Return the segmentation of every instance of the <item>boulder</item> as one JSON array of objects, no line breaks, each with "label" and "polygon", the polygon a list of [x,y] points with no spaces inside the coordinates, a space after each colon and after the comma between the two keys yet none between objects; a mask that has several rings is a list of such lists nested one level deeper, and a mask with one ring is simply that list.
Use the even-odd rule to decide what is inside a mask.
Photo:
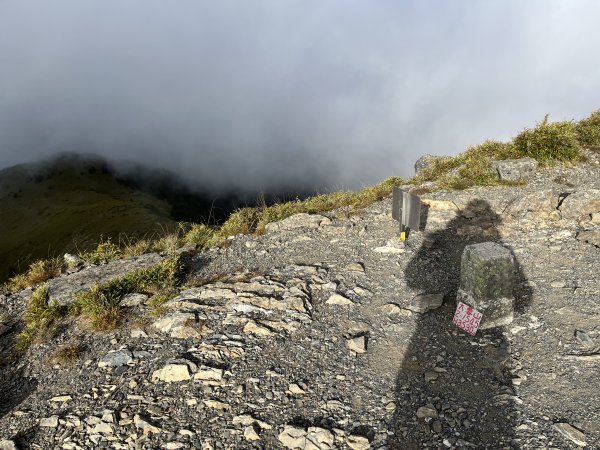
[{"label": "boulder", "polygon": [[600,230],[596,230],[598,231],[583,231],[578,233],[577,235],[577,239],[583,242],[585,242],[593,245],[600,248]]},{"label": "boulder", "polygon": [[432,406],[421,406],[423,407],[419,407],[416,413],[417,418],[422,419],[435,418],[439,417],[438,416],[436,409]]},{"label": "boulder", "polygon": [[[166,334],[170,334],[172,338],[184,339],[202,336],[203,327],[197,317],[197,314],[193,312],[175,312],[162,317],[154,322],[153,326],[161,332]],[[204,319],[203,315],[200,319]]]},{"label": "boulder", "polygon": [[415,173],[417,174],[431,165],[433,161],[437,160],[443,157],[439,156],[433,155],[427,154],[422,156],[415,162],[414,169],[415,167]]},{"label": "boulder", "polygon": [[18,450],[18,448],[15,442],[11,440],[0,440],[0,450]]},{"label": "boulder", "polygon": [[128,294],[123,297],[120,302],[120,306],[127,307],[136,307],[145,304],[148,298],[148,295],[139,293],[131,293],[133,294]]},{"label": "boulder", "polygon": [[160,433],[161,429],[153,424],[147,419],[143,416],[136,414],[133,420],[135,427],[139,430],[145,435],[152,433],[157,434],[155,433]]},{"label": "boulder", "polygon": [[161,369],[154,371],[152,375],[152,380],[160,380],[168,383],[175,382],[187,381],[192,379],[192,376],[190,372],[190,364],[186,362],[180,363],[175,362],[166,365]]},{"label": "boulder", "polygon": [[513,291],[516,270],[515,260],[510,250],[495,242],[486,242],[466,246],[462,254],[461,263],[460,288],[457,296],[457,300],[473,307],[483,315],[479,328],[486,329],[510,324],[513,319],[514,300]]},{"label": "boulder", "polygon": [[65,253],[63,257],[66,266],[68,271],[76,271],[85,264],[84,263],[84,262],[79,256],[67,253]]},{"label": "boulder", "polygon": [[353,306],[354,302],[351,300],[339,294],[335,293],[330,296],[326,302],[326,304],[330,305],[345,306]]},{"label": "boulder", "polygon": [[593,219],[593,215],[600,213],[600,189],[591,189],[589,190],[576,192],[567,196],[561,204],[560,207],[561,216],[566,219],[585,220],[589,220]]},{"label": "boulder", "polygon": [[347,348],[359,354],[364,354],[367,350],[367,341],[365,336],[363,335],[364,336],[360,336],[352,338],[347,340]]},{"label": "boulder", "polygon": [[370,444],[368,438],[361,436],[356,435],[352,435],[347,438],[346,443],[350,449],[355,450],[366,450],[370,449]]},{"label": "boulder", "polygon": [[300,450],[324,450],[333,448],[334,440],[333,434],[328,430],[317,427],[309,427],[306,431],[302,428],[290,426],[286,426],[283,431],[279,434],[278,439],[281,444],[286,448]]},{"label": "boulder", "polygon": [[558,202],[558,196],[550,189],[535,192],[516,199],[509,205],[506,211],[507,216],[517,219],[523,218],[544,220],[550,218],[560,219],[560,214],[557,210]]},{"label": "boulder", "polygon": [[286,448],[291,449],[304,449],[306,445],[306,431],[301,428],[290,426],[286,426],[283,431],[279,434],[278,439],[281,444]]},{"label": "boulder", "polygon": [[563,423],[556,423],[553,428],[566,438],[571,441],[576,445],[582,447],[586,447],[587,445],[585,434],[576,428],[571,425],[567,423],[561,422]]},{"label": "boulder", "polygon": [[506,160],[492,161],[492,168],[497,171],[501,180],[514,181],[524,180],[530,178],[536,171],[539,163],[533,158],[521,158],[519,159],[510,159]]}]

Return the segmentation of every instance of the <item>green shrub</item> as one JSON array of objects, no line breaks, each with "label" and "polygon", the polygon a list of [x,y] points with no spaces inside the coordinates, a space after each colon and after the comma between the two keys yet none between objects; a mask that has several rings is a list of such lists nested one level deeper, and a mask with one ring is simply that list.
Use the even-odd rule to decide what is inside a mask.
[{"label": "green shrub", "polygon": [[116,328],[120,319],[122,310],[120,304],[121,300],[125,295],[157,287],[159,290],[174,287],[178,281],[182,268],[178,258],[170,258],[150,268],[133,271],[124,276],[101,285],[96,285],[89,290],[78,295],[76,301],[71,307],[71,313],[78,315],[81,314],[89,319],[92,328],[102,330]]},{"label": "green shrub", "polygon": [[455,157],[441,157],[432,161],[430,165],[410,180],[411,184],[421,184],[427,181],[438,181],[437,188],[464,189],[474,186],[484,186],[501,184],[496,171],[492,169],[491,161],[515,157],[516,153],[513,144],[490,140],[483,143],[469,148]]},{"label": "green shrub", "polygon": [[583,145],[600,146],[600,109],[595,111],[587,118],[582,120],[576,124],[576,129],[579,141]]},{"label": "green shrub", "polygon": [[96,264],[107,263],[118,259],[122,257],[122,253],[120,247],[117,245],[112,243],[110,239],[105,241],[101,240],[96,249],[92,251],[83,253],[79,255],[87,264]]},{"label": "green shrub", "polygon": [[38,260],[31,264],[26,272],[11,278],[0,288],[0,292],[17,292],[44,282],[59,275],[62,270],[64,265],[62,260],[59,258],[53,258],[45,260]]},{"label": "green shrub", "polygon": [[41,337],[42,332],[50,329],[55,323],[57,319],[66,315],[67,310],[64,306],[60,306],[56,304],[48,304],[48,288],[46,284],[43,284],[34,291],[29,300],[23,317],[25,324],[24,329],[17,336],[17,342],[16,346],[17,350],[22,351],[26,350],[34,340]]},{"label": "green shrub", "polygon": [[548,122],[548,115],[543,122],[537,124],[535,128],[531,129],[527,128],[513,139],[516,154],[520,157],[531,157],[536,159],[542,164],[547,164],[553,161],[574,161],[580,159],[580,147],[576,125],[573,121]]},{"label": "green shrub", "polygon": [[463,161],[459,156],[451,157],[442,156],[436,159],[432,160],[430,164],[409,180],[409,183],[414,184],[422,184],[426,182],[439,180],[445,176],[451,171],[461,165]]}]

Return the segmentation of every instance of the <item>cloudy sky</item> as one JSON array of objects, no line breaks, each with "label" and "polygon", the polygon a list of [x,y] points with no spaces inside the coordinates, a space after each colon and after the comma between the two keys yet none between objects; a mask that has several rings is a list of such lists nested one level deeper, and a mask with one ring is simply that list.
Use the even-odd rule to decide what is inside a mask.
[{"label": "cloudy sky", "polygon": [[230,187],[255,191],[281,186],[357,187],[394,175],[411,176],[414,160],[423,153],[454,154],[487,138],[508,139],[549,112],[552,119],[580,119],[600,107],[600,66],[596,58],[600,43],[600,3],[596,0],[531,1],[437,0],[236,0],[161,0],[0,0],[0,168],[65,151],[92,152],[114,159],[127,159],[174,170],[191,183],[222,189]]}]

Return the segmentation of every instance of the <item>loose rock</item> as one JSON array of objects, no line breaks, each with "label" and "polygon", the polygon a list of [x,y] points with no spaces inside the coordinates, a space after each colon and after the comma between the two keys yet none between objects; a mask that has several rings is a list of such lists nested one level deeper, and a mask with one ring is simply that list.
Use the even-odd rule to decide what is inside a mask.
[{"label": "loose rock", "polygon": [[168,383],[175,382],[186,381],[192,378],[189,368],[187,364],[168,364],[161,369],[154,371],[152,377],[152,378],[158,380],[164,381]]},{"label": "loose rock", "polygon": [[142,416],[137,413],[134,417],[134,423],[135,427],[142,431],[144,434],[155,433],[160,433],[161,429],[158,426],[154,425]]},{"label": "loose rock", "polygon": [[584,448],[587,444],[585,438],[585,434],[580,431],[567,423],[558,423],[554,425],[555,429],[565,437],[577,445]]},{"label": "loose rock", "polygon": [[354,302],[351,300],[339,294],[335,293],[330,296],[326,302],[326,304],[330,305],[345,306],[353,306]]},{"label": "loose rock", "polygon": [[411,311],[422,314],[435,309],[439,308],[442,304],[444,296],[443,294],[422,294],[413,298],[409,304],[405,308]]},{"label": "loose rock", "polygon": [[357,336],[359,337],[352,338],[347,340],[347,347],[351,350],[359,354],[363,354],[367,351],[366,344],[366,337],[364,336]]},{"label": "loose rock", "polygon": [[419,407],[416,413],[417,418],[422,419],[433,418],[437,418],[438,416],[436,409],[428,406],[421,406],[423,407]]}]

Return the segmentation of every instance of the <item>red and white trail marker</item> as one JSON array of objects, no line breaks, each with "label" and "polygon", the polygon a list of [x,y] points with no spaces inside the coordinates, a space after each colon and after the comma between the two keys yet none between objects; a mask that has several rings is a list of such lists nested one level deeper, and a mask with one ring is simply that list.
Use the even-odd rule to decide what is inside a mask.
[{"label": "red and white trail marker", "polygon": [[459,302],[452,323],[474,337],[476,333],[482,318],[482,313],[481,313],[470,306],[462,302]]}]

